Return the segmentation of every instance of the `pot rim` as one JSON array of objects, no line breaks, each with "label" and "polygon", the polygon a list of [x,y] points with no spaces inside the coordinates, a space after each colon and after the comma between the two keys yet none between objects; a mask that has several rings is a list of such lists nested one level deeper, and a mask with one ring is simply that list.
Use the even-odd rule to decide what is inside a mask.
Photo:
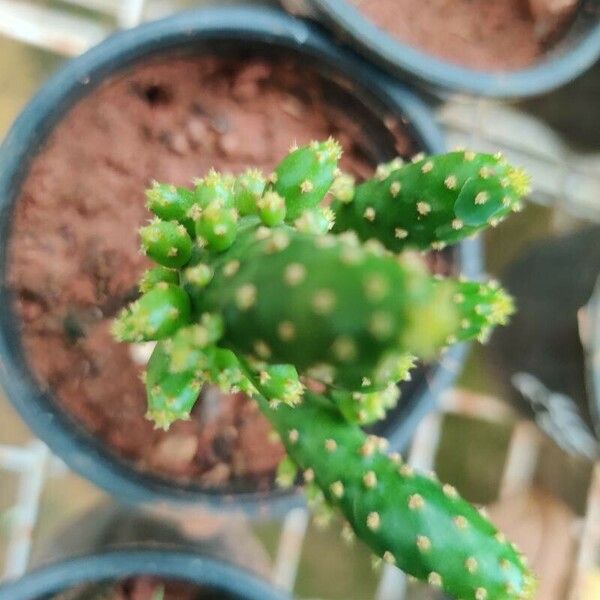
[{"label": "pot rim", "polygon": [[274,589],[267,583],[248,571],[228,563],[208,558],[189,552],[164,548],[138,548],[133,549],[108,551],[69,559],[34,569],[19,579],[0,585],[0,600],[35,600],[89,582],[99,582],[103,580],[116,580],[138,575],[151,575],[171,579],[180,579],[194,584],[214,587],[225,592],[233,593],[246,600],[286,600],[290,597],[283,592]]},{"label": "pot rim", "polygon": [[[0,148],[0,239],[7,240],[11,221],[11,211],[29,163],[62,115],[94,86],[110,75],[144,59],[194,42],[220,40],[258,42],[318,59],[381,101],[394,114],[404,116],[414,139],[428,152],[441,152],[444,146],[442,136],[427,106],[410,92],[360,59],[336,47],[317,27],[274,9],[238,6],[191,10],[114,35],[80,57],[69,62],[47,81],[18,117]],[[293,490],[272,489],[266,492],[233,492],[229,490],[213,490],[183,484],[138,470],[109,451],[101,442],[53,404],[50,395],[42,392],[28,369],[20,343],[19,320],[14,313],[6,278],[8,244],[0,245],[0,305],[6,307],[0,313],[0,384],[13,405],[27,424],[71,469],[123,501],[153,506],[176,505],[181,508],[201,505],[221,511],[242,511],[255,518],[279,515],[303,503],[302,495]],[[408,442],[419,420],[433,408],[436,396],[452,382],[466,349],[464,345],[452,348],[444,357],[445,365],[437,363],[427,372],[428,377],[404,405],[404,412],[386,432],[393,448],[400,449]],[[461,271],[471,278],[481,273],[481,248],[478,240],[470,240],[458,246],[457,261]]]},{"label": "pot rim", "polygon": [[447,91],[468,93],[483,96],[501,98],[522,98],[539,95],[548,92],[569,82],[593,65],[600,57],[600,20],[592,14],[588,16],[583,14],[583,6],[578,9],[579,13],[565,35],[552,50],[531,66],[511,71],[495,72],[461,66],[444,60],[396,39],[361,15],[359,11],[346,0],[306,0],[319,19],[341,31],[346,42],[350,42],[354,48],[396,75],[410,75],[421,83]]}]

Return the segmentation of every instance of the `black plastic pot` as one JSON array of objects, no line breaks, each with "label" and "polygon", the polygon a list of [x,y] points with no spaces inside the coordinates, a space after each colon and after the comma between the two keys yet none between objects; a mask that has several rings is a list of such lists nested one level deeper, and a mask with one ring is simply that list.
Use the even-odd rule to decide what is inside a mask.
[{"label": "black plastic pot", "polygon": [[43,600],[83,584],[116,581],[135,576],[149,575],[168,580],[179,580],[195,584],[211,591],[211,598],[226,600],[285,600],[288,596],[275,590],[266,583],[237,567],[190,553],[166,549],[140,549],[120,550],[71,559],[32,571],[21,579],[0,587],[0,600]]},{"label": "black plastic pot", "polygon": [[284,4],[297,5],[308,8],[320,22],[335,32],[346,43],[393,74],[412,79],[429,87],[493,97],[516,98],[538,95],[567,83],[595,63],[600,56],[600,9],[596,0],[582,0],[576,18],[563,38],[534,65],[520,70],[495,73],[464,67],[445,61],[399,41],[377,27],[367,19],[347,0],[284,0]]},{"label": "black plastic pot", "polygon": [[[140,472],[108,450],[104,445],[58,409],[51,396],[41,391],[28,369],[20,339],[19,323],[6,282],[7,264],[7,243],[13,207],[32,160],[55,125],[73,105],[107,77],[157,55],[224,52],[232,50],[270,55],[285,53],[293,55],[314,66],[333,82],[342,79],[349,82],[352,95],[363,108],[363,128],[371,142],[374,162],[388,159],[395,153],[385,123],[388,116],[402,119],[420,149],[436,153],[443,148],[442,138],[427,107],[408,91],[360,60],[338,48],[315,27],[276,10],[242,7],[229,7],[186,12],[115,35],[81,57],[69,63],[48,81],[16,121],[0,150],[0,283],[0,380],[13,404],[35,433],[75,471],[124,501],[150,504],[173,503],[186,506],[202,503],[209,508],[240,510],[253,514],[264,513],[276,514],[302,501],[300,494],[284,491],[227,493],[179,484],[164,478]],[[401,449],[410,438],[418,421],[432,406],[436,395],[451,382],[462,359],[464,348],[457,347],[444,357],[450,368],[434,365],[418,372],[405,390],[404,401],[377,427],[380,433],[390,438],[392,446]],[[471,241],[454,250],[455,269],[476,277],[480,269],[480,249],[477,242]]]}]

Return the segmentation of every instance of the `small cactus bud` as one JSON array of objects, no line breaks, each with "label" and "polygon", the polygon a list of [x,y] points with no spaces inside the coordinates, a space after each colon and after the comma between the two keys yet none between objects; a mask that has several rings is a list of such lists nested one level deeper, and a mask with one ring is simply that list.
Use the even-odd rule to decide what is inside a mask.
[{"label": "small cactus bud", "polygon": [[170,360],[163,341],[158,343],[148,363],[146,382],[146,386],[148,401],[148,410],[146,417],[155,423],[155,427],[167,430],[174,421],[188,419],[191,410],[198,398],[201,388],[201,383],[193,372],[171,373],[169,366]]},{"label": "small cactus bud", "polygon": [[170,371],[175,372],[181,372],[194,369],[205,360],[204,349],[218,342],[223,334],[223,321],[220,315],[213,315],[205,313],[200,317],[200,322],[180,329],[173,335],[169,349],[170,359]]},{"label": "small cactus bud", "polygon": [[273,227],[282,224],[285,218],[286,210],[284,198],[274,191],[269,190],[257,201],[257,205],[260,217],[263,223],[269,227]]},{"label": "small cactus bud", "polygon": [[147,270],[143,273],[138,286],[141,293],[146,293],[160,283],[167,283],[177,285],[179,282],[179,275],[178,271],[166,268],[166,267],[159,266]]},{"label": "small cactus bud", "polygon": [[395,383],[392,383],[384,389],[380,391],[370,392],[349,392],[337,390],[332,390],[330,394],[331,398],[348,421],[358,423],[362,425],[368,425],[384,418],[386,411],[395,407],[399,398],[399,390]]},{"label": "small cactus bud", "polygon": [[238,217],[235,209],[222,207],[219,202],[213,202],[204,209],[200,217],[196,223],[196,233],[198,237],[205,241],[208,248],[217,252],[221,252],[229,248],[235,240],[237,233],[237,223]]},{"label": "small cactus bud", "polygon": [[343,173],[335,178],[329,192],[335,200],[345,204],[352,202],[355,192],[355,178],[349,174]]},{"label": "small cactus bud", "polygon": [[470,281],[460,281],[456,284],[455,298],[460,298],[461,302],[457,304],[461,314],[461,328],[455,332],[457,340],[468,340],[479,339],[479,341],[485,342],[492,329],[498,325],[505,325],[514,311],[514,303],[512,297],[494,282],[485,283]]},{"label": "small cactus bud", "polygon": [[297,466],[287,455],[278,465],[276,477],[276,481],[279,486],[283,488],[289,488],[293,486],[297,476],[298,470]]},{"label": "small cactus bud", "polygon": [[196,197],[193,191],[182,187],[177,187],[173,185],[154,182],[151,188],[146,191],[147,205],[148,209],[153,212],[156,216],[165,221],[176,221],[185,226],[190,235],[194,235],[194,227],[193,222],[188,213],[196,201]]},{"label": "small cactus bud", "polygon": [[292,365],[286,364],[284,365],[268,365],[261,373],[261,379],[263,388],[270,399],[277,399],[287,404],[292,405],[298,404],[301,400],[303,392],[303,387],[299,380],[298,373]]},{"label": "small cactus bud", "polygon": [[169,222],[156,219],[149,225],[140,229],[140,235],[142,247],[147,255],[162,266],[170,268],[179,268],[185,265],[190,259],[192,251],[192,241],[185,227],[175,222]]},{"label": "small cactus bud", "polygon": [[306,210],[317,206],[328,192],[333,182],[338,161],[341,155],[341,147],[332,138],[324,142],[315,142],[290,152],[276,168],[275,173],[274,189],[286,200],[287,214],[287,219],[293,222]]},{"label": "small cactus bud", "polygon": [[113,333],[120,341],[137,342],[163,339],[171,335],[180,327],[190,322],[190,301],[188,295],[179,287],[171,284],[161,283],[146,293],[138,300],[122,311],[113,326]]},{"label": "small cactus bud", "polygon": [[260,171],[256,169],[249,169],[236,179],[234,186],[234,200],[236,208],[241,216],[256,214],[258,210],[257,204],[263,195],[266,184],[266,180]]},{"label": "small cactus bud", "polygon": [[203,209],[213,204],[221,208],[232,208],[235,206],[234,197],[234,180],[211,169],[205,177],[196,181],[195,194],[196,203]]}]

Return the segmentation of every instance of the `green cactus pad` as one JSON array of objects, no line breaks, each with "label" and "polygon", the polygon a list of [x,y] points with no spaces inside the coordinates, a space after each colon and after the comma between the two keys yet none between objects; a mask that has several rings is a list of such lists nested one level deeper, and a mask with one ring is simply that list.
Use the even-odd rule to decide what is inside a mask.
[{"label": "green cactus pad", "polygon": [[190,299],[184,290],[175,285],[161,282],[134,302],[127,308],[123,310],[113,324],[113,333],[119,341],[136,342],[164,339],[172,335],[181,327],[190,323]]},{"label": "green cactus pad", "polygon": [[184,225],[174,222],[155,219],[147,226],[140,229],[140,236],[143,251],[156,262],[164,267],[173,268],[178,268],[184,266],[190,259],[192,252],[192,241]]},{"label": "green cactus pad", "polygon": [[490,225],[494,226],[520,206],[520,198],[528,192],[528,179],[521,170],[511,167],[501,156],[468,152],[454,152],[433,156],[393,169],[382,170],[385,179],[374,178],[358,186],[351,202],[335,201],[333,207],[336,217],[335,232],[354,230],[362,240],[377,239],[389,250],[397,252],[407,247],[438,249],[472,235]]},{"label": "green cactus pad", "polygon": [[194,222],[190,215],[190,211],[196,202],[196,196],[193,191],[182,187],[177,187],[173,185],[154,182],[151,188],[146,191],[147,205],[148,209],[161,219],[167,221],[177,221],[184,225],[190,235],[194,235]]},{"label": "green cactus pad", "polygon": [[[418,336],[420,349],[425,355],[444,345],[448,336],[458,329],[458,312],[450,302],[446,311],[437,306],[441,286],[425,272],[407,268],[393,257],[367,250],[349,240],[327,235],[304,234],[284,226],[273,229],[250,227],[240,229],[236,245],[213,261],[214,278],[197,293],[190,289],[196,312],[221,312],[225,322],[224,343],[240,355],[252,355],[261,360],[278,364],[293,364],[300,372],[350,390],[368,391],[387,387],[398,373],[404,373],[402,362],[409,349],[403,345],[403,339]],[[426,312],[427,322],[418,318]],[[273,293],[279,286],[282,293]]]},{"label": "green cactus pad", "polygon": [[264,398],[258,397],[260,407],[276,428],[291,458],[305,473],[305,478],[316,483],[329,503],[340,508],[356,534],[379,556],[413,576],[437,586],[456,598],[467,600],[525,600],[533,597],[534,580],[518,551],[500,535],[493,525],[473,507],[461,498],[451,486],[442,485],[433,478],[416,473],[396,456],[386,456],[384,441],[364,434],[358,427],[348,423],[337,411],[328,408],[323,398],[306,391],[304,403],[294,408],[283,406],[273,410]]},{"label": "green cactus pad", "polygon": [[179,271],[160,266],[146,270],[143,274],[138,285],[140,292],[145,293],[149,291],[159,283],[167,283],[177,285],[179,282]]},{"label": "green cactus pad", "polygon": [[341,149],[338,143],[331,138],[325,142],[313,142],[309,145],[301,147],[290,152],[275,169],[273,180],[274,189],[286,200],[287,214],[288,221],[292,222],[300,216],[304,210],[316,207],[324,198],[333,182],[337,169],[337,165],[341,155]]}]

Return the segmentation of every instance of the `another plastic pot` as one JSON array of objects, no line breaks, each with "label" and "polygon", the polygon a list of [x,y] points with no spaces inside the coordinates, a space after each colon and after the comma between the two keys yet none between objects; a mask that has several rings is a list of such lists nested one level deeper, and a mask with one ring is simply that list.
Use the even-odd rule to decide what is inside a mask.
[{"label": "another plastic pot", "polygon": [[249,573],[231,565],[189,553],[164,549],[130,549],[110,552],[66,560],[31,572],[19,580],[0,586],[0,600],[42,600],[80,585],[110,581],[116,581],[140,575],[149,575],[168,580],[181,580],[209,590],[212,598],[226,600],[285,600],[288,596],[279,592]]},{"label": "another plastic pot", "polygon": [[367,19],[347,0],[283,0],[283,3],[294,10],[307,10],[318,20],[331,29],[346,43],[393,74],[404,78],[408,77],[428,87],[494,97],[509,98],[533,96],[547,92],[570,81],[595,63],[600,56],[600,17],[597,0],[582,0],[573,23],[560,41],[532,66],[518,70],[494,73],[460,66],[443,60],[399,41],[380,29]]},{"label": "another plastic pot", "polygon": [[[391,159],[395,151],[386,124],[389,118],[401,119],[413,137],[417,148],[430,152],[440,152],[443,147],[442,138],[427,107],[408,91],[360,60],[338,48],[315,27],[275,10],[246,7],[228,7],[187,12],[115,35],[79,58],[69,63],[47,82],[18,118],[0,150],[0,307],[0,381],[15,407],[36,434],[75,471],[124,501],[154,505],[175,504],[179,506],[203,504],[206,508],[240,510],[253,514],[277,514],[303,501],[300,494],[281,490],[233,493],[186,485],[140,471],[108,450],[104,445],[57,407],[52,397],[41,390],[30,373],[20,340],[19,324],[7,284],[7,240],[14,206],[33,157],[39,152],[52,129],[72,106],[106,78],[143,61],[161,56],[239,51],[265,56],[290,54],[319,69],[324,77],[334,82],[343,80],[361,108],[361,120],[374,162]],[[393,447],[401,449],[410,438],[418,421],[432,406],[436,395],[451,382],[462,359],[464,348],[458,347],[445,355],[444,362],[449,368],[436,364],[418,371],[404,391],[404,399],[376,429],[389,438]],[[480,249],[477,242],[468,241],[450,254],[455,270],[476,278],[480,268]]]}]

